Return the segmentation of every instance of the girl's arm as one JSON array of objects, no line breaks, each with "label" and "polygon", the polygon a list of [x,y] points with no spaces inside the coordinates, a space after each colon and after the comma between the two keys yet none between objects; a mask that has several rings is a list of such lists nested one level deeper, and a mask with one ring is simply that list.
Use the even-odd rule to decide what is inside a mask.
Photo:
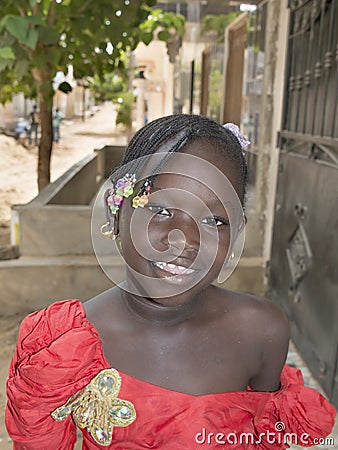
[{"label": "girl's arm", "polygon": [[[13,450],[42,450],[46,449],[72,450],[76,441],[76,428],[71,418],[64,422],[58,423],[51,418],[51,412],[62,403],[63,397],[61,390],[54,383],[53,378],[58,370],[57,365],[61,366],[61,359],[52,368],[49,364],[50,352],[49,348],[52,343],[49,342],[48,324],[38,317],[39,312],[32,316],[28,316],[21,325],[16,350],[9,367],[9,375],[7,381],[7,394],[8,400],[6,410],[6,426],[9,434],[13,441]],[[62,389],[67,392],[67,385]],[[45,370],[49,366],[49,370]]]},{"label": "girl's arm", "polygon": [[280,377],[287,356],[290,336],[289,325],[287,318],[276,306],[267,301],[265,310],[260,313],[259,323],[257,329],[259,333],[258,341],[260,342],[261,350],[260,352],[261,356],[260,368],[257,374],[252,377],[250,381],[250,387],[259,391],[277,391],[280,387]]},{"label": "girl's arm", "polygon": [[84,388],[97,373],[108,366],[103,357],[101,344],[96,332],[86,319],[82,305],[77,299],[56,303],[41,311],[32,314],[25,318],[20,328],[16,350],[10,365],[7,383],[7,390],[8,402],[6,412],[6,423],[7,429],[14,443],[14,450],[72,450],[76,440],[76,428],[71,416],[60,422],[55,421],[50,414],[62,405],[74,394]]}]

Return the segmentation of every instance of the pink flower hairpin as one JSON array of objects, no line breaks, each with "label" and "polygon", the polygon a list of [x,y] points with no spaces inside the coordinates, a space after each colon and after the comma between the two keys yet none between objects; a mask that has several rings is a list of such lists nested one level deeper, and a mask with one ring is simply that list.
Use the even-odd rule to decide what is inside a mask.
[{"label": "pink flower hairpin", "polygon": [[240,129],[236,124],[232,123],[227,123],[223,125],[223,127],[232,133],[237,139],[242,149],[242,153],[245,154],[244,150],[250,145],[250,141],[245,138],[240,131]]}]

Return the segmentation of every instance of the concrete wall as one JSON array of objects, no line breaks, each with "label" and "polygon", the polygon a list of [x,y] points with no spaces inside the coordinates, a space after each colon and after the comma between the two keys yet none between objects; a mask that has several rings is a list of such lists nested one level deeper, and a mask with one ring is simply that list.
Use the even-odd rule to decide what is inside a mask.
[{"label": "concrete wall", "polygon": [[33,109],[33,105],[35,104],[35,100],[25,99],[23,92],[12,95],[12,101],[4,105],[0,105],[0,128],[13,131],[14,129],[15,123],[18,118],[27,118],[29,114]]},{"label": "concrete wall", "polygon": [[288,34],[289,11],[287,5],[287,0],[269,0],[267,8],[267,26],[265,40],[265,57],[263,87],[260,137],[257,163],[255,200],[257,215],[261,224],[261,231],[263,246],[262,255],[266,263],[270,258],[275,200],[278,171],[279,149],[277,145],[277,137],[280,130],[283,105],[284,80]]},{"label": "concrete wall", "polygon": [[[65,299],[78,299],[85,301],[110,288],[114,285],[101,269],[94,255],[87,255],[77,256],[70,255],[57,257],[22,257],[16,260],[0,261],[0,281],[2,289],[0,308],[0,315],[10,315],[18,313],[28,313],[45,307],[53,302]],[[124,270],[119,261],[115,261],[114,257],[110,257],[110,263],[118,281],[122,281]]]},{"label": "concrete wall", "polygon": [[144,101],[147,105],[147,110],[148,122],[163,116],[173,114],[173,65],[169,61],[166,44],[161,41],[154,40],[147,47],[144,43],[140,43],[134,53],[136,65],[145,67],[145,80],[141,80],[142,84],[141,87],[138,79],[134,79],[134,85],[138,91],[137,95],[142,97],[141,102],[137,103],[136,119],[137,125],[137,129],[144,125]]},{"label": "concrete wall", "polygon": [[21,256],[51,256],[66,255],[70,254],[75,255],[92,254],[91,236],[90,232],[91,206],[77,206],[59,205],[39,207],[28,206],[16,207],[15,211],[18,213],[19,229],[19,247]]}]

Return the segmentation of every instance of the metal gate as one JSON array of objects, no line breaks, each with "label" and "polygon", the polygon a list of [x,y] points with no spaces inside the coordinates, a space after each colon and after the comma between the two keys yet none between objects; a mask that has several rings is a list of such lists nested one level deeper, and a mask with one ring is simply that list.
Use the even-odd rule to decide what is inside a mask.
[{"label": "metal gate", "polygon": [[273,239],[269,276],[269,288],[271,297],[285,310],[290,320],[292,337],[301,354],[333,403],[338,406],[338,209],[338,126],[337,122],[338,82],[338,0],[289,0],[290,24],[288,51],[288,58],[282,130],[280,134],[280,159]]}]

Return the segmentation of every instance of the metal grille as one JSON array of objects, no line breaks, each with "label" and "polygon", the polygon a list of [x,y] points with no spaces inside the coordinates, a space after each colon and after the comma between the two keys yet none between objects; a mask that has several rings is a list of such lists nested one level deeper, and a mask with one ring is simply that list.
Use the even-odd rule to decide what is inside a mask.
[{"label": "metal grille", "polygon": [[291,12],[288,51],[287,82],[284,99],[283,129],[280,133],[280,159],[269,283],[271,297],[283,307],[291,322],[292,338],[312,371],[332,401],[338,405],[338,283],[337,274],[338,260],[337,245],[338,213],[337,209],[338,191],[338,135],[337,117],[338,47],[337,0],[290,0],[289,5]]},{"label": "metal grille", "polygon": [[338,59],[338,22],[337,18],[338,10],[336,0],[290,0],[291,16],[291,25],[289,39],[289,74],[286,95],[286,106],[285,110],[282,137],[305,142],[310,142],[317,146],[319,151],[317,157],[337,163],[337,159],[328,150],[333,144],[331,140],[338,137],[337,109],[338,105],[338,71],[337,67]]}]

